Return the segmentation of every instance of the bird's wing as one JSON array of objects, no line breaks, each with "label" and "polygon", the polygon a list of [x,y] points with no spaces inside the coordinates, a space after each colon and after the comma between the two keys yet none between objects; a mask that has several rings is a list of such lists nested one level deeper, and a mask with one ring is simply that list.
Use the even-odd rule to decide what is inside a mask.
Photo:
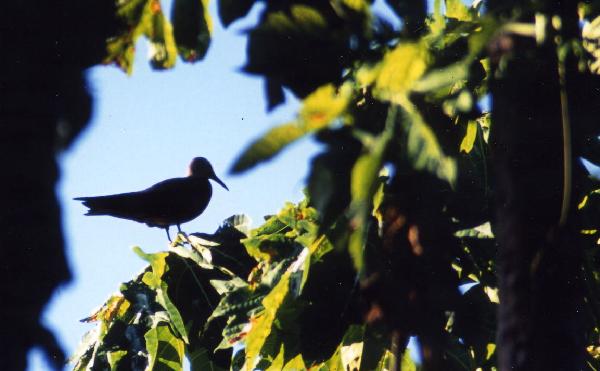
[{"label": "bird's wing", "polygon": [[74,199],[83,202],[84,205],[89,208],[89,209],[86,215],[109,215],[129,219],[137,220],[143,217],[144,213],[146,196],[141,192],[132,192],[126,193],[112,195],[91,197],[82,197]]},{"label": "bird's wing", "polygon": [[181,214],[182,218],[190,218],[192,214],[198,215],[205,209],[211,197],[212,189],[208,179],[189,177],[184,178],[175,178],[166,180],[158,183],[142,192],[155,196],[150,200],[146,201],[156,210],[163,210],[168,214]]},{"label": "bird's wing", "polygon": [[[136,221],[158,226],[165,226],[175,224],[180,220],[188,219],[195,214],[199,214],[207,205],[198,206],[195,196],[200,191],[207,195],[206,200],[201,203],[208,203],[210,196],[210,189],[203,191],[197,182],[190,178],[173,178],[158,183],[143,191],[93,197],[81,197],[75,199],[83,202],[89,209],[86,215],[107,215]],[[204,183],[208,184],[208,179]]]}]

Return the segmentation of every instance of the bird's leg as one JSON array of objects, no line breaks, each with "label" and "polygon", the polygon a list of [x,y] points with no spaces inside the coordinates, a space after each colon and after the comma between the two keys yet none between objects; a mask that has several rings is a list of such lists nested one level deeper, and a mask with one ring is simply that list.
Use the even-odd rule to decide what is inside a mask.
[{"label": "bird's leg", "polygon": [[183,235],[185,239],[188,243],[191,243],[186,233],[181,230],[180,225],[181,224],[177,224],[178,232],[178,234],[183,234]]},{"label": "bird's leg", "polygon": [[166,231],[169,242],[173,242],[172,241],[170,237],[169,231],[169,227],[168,225],[165,229],[165,231]]}]

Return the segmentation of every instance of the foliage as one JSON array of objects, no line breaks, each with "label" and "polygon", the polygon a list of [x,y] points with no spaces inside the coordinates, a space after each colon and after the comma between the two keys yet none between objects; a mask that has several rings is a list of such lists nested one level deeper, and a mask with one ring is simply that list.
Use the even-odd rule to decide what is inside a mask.
[{"label": "foliage", "polygon": [[[499,304],[496,259],[495,222],[491,215],[492,184],[488,142],[492,119],[481,102],[487,98],[492,58],[500,75],[507,55],[492,50],[504,32],[543,38],[539,27],[484,13],[479,0],[468,6],[458,0],[435,1],[432,14],[424,15],[424,2],[389,1],[388,15],[405,26],[398,28],[381,16],[370,0],[299,1],[264,1],[257,24],[248,31],[248,59],[243,71],[264,77],[270,109],[284,101],[283,89],[288,89],[303,100],[295,120],[271,129],[243,150],[231,171],[238,174],[272,158],[301,137],[311,136],[323,144],[323,151],[312,160],[305,200],[296,205],[290,203],[255,229],[247,230],[243,216],[229,218],[214,234],[179,235],[168,251],[150,254],[135,250],[149,265],[144,272],[125,284],[89,319],[100,323],[83,341],[81,351],[74,358],[77,369],[180,369],[184,353],[195,370],[229,368],[240,370],[313,369],[417,370],[423,367],[406,350],[410,336],[417,336],[423,365],[446,370],[496,370],[496,312]],[[176,49],[185,61],[203,57],[211,31],[205,2],[176,1],[173,27],[162,15],[157,0],[120,2],[119,14],[131,28],[128,34],[109,40],[107,60],[129,71],[135,38],[143,34],[156,46],[151,61],[159,69],[173,66]],[[583,272],[589,285],[586,296],[589,312],[585,326],[590,370],[600,367],[597,344],[600,316],[600,287],[597,216],[600,198],[596,183],[590,180],[585,197],[579,201],[580,234],[586,245]],[[586,22],[581,38],[557,45],[557,51],[574,55],[581,70],[597,73],[597,2],[581,2],[580,15]],[[219,0],[218,13],[225,27],[247,15],[256,1]],[[599,164],[597,132],[583,154]]]},{"label": "foliage", "polygon": [[122,24],[122,32],[110,38],[107,42],[107,52],[104,60],[105,64],[114,63],[127,73],[131,73],[136,43],[140,36],[147,38],[150,44],[150,61],[153,68],[159,69],[172,68],[175,64],[178,53],[183,60],[190,62],[198,61],[204,57],[210,44],[211,24],[211,19],[207,11],[208,0],[174,0],[171,22],[165,17],[159,0],[126,0],[117,2],[117,17]]}]

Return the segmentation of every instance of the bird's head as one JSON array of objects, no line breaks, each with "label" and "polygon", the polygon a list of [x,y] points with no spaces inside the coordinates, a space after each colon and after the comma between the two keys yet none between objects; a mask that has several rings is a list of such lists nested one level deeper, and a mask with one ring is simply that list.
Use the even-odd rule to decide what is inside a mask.
[{"label": "bird's head", "polygon": [[204,177],[213,180],[219,184],[224,188],[228,190],[227,186],[217,177],[211,165],[206,158],[200,157],[195,157],[192,161],[189,167],[189,176],[198,177]]}]

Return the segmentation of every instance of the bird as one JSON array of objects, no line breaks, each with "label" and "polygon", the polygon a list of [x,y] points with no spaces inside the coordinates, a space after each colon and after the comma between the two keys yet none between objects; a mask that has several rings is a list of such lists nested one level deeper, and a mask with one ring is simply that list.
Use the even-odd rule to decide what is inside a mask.
[{"label": "bird", "polygon": [[92,216],[97,215],[105,215],[144,223],[150,227],[157,227],[165,229],[170,242],[169,227],[175,225],[181,233],[181,224],[192,220],[201,215],[206,208],[212,195],[212,186],[209,179],[213,180],[227,190],[230,190],[217,176],[208,160],[203,157],[195,157],[190,164],[187,177],[183,177],[164,180],[142,191],[123,193],[110,195],[89,197],[78,197],[73,200],[80,201],[88,208],[86,215]]}]

